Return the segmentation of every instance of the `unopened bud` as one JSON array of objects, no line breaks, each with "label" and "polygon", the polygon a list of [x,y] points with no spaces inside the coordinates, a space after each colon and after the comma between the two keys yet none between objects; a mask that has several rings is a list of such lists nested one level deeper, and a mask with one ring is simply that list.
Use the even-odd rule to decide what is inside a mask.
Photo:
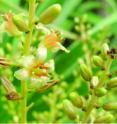
[{"label": "unopened bud", "polygon": [[94,123],[108,123],[113,121],[114,120],[114,116],[113,115],[109,113],[105,113],[105,114],[99,116],[98,115],[94,121]]},{"label": "unopened bud", "polygon": [[27,32],[28,30],[28,25],[27,24],[21,15],[14,15],[13,17],[13,21],[16,26],[20,31]]},{"label": "unopened bud", "polygon": [[74,92],[73,91],[70,95],[70,99],[75,106],[81,108],[84,106],[84,102],[83,98],[76,93]]},{"label": "unopened bud", "polygon": [[102,47],[102,54],[104,58],[107,57],[108,52],[110,51],[109,48],[108,44],[106,43],[104,43]]},{"label": "unopened bud", "polygon": [[53,5],[48,8],[41,14],[39,18],[39,22],[43,23],[44,24],[50,24],[51,23],[57,18],[61,11],[61,7],[60,4],[55,4]]},{"label": "unopened bud", "polygon": [[94,88],[99,84],[99,80],[97,76],[93,76],[91,80],[91,87]]},{"label": "unopened bud", "polygon": [[104,62],[102,58],[98,56],[93,56],[93,61],[94,65],[98,66],[103,68],[104,66]]},{"label": "unopened bud", "polygon": [[103,106],[103,109],[109,111],[107,110],[111,111],[109,110],[117,111],[117,102],[112,102],[114,103],[108,103]]},{"label": "unopened bud", "polygon": [[117,87],[117,77],[115,77],[111,79],[107,84],[107,88],[109,89]]},{"label": "unopened bud", "polygon": [[103,87],[99,88],[98,87],[95,91],[95,95],[99,97],[100,97],[104,96],[107,92],[107,90]]},{"label": "unopened bud", "polygon": [[12,92],[16,92],[15,88],[11,82],[5,77],[1,76],[3,77],[0,77],[2,84],[7,92],[8,94]]},{"label": "unopened bud", "polygon": [[9,13],[5,15],[5,30],[10,34],[14,36],[20,36],[22,34],[17,28],[13,22],[12,18],[12,14],[10,13]]},{"label": "unopened bud", "polygon": [[16,100],[20,99],[20,97],[16,91],[15,87],[14,86],[6,77],[2,76],[3,77],[0,77],[2,84],[5,89],[7,93],[6,97],[7,97],[8,100]]},{"label": "unopened bud", "polygon": [[27,80],[29,76],[29,74],[27,70],[25,69],[21,69],[17,71],[14,73],[14,76],[19,80]]},{"label": "unopened bud", "polygon": [[80,63],[80,71],[81,69],[80,73],[81,71],[81,76],[82,76],[84,80],[89,81],[90,81],[92,77],[92,73],[91,70],[87,67],[88,66],[82,63],[81,65]]},{"label": "unopened bud", "polygon": [[65,99],[63,103],[63,106],[65,111],[70,119],[75,120],[77,117],[77,115],[75,111],[75,107],[73,105],[69,100]]}]

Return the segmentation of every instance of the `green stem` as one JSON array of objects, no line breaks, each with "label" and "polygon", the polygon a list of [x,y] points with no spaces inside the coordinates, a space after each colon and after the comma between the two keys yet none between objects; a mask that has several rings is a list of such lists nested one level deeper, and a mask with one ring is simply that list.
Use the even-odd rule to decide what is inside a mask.
[{"label": "green stem", "polygon": [[35,13],[35,8],[36,10],[35,4],[35,0],[29,0],[29,21],[28,28],[29,26],[29,31],[26,36],[26,41],[24,45],[24,52],[25,54],[29,54],[30,50],[31,40],[32,42],[32,35],[33,31],[34,21],[35,15],[34,17]]},{"label": "green stem", "polygon": [[90,101],[89,102],[88,107],[87,105],[87,110],[86,111],[83,119],[83,123],[87,123],[88,120],[90,116],[90,114],[92,111],[94,107],[94,103],[95,103],[97,97],[96,97],[94,93],[93,94]]},{"label": "green stem", "polygon": [[[24,46],[24,54],[26,55],[30,53],[30,47],[32,39],[33,27],[33,21],[34,23],[33,19],[34,21],[35,9],[35,1],[37,0],[29,0],[29,21],[28,25],[29,27],[29,31],[26,35],[26,40]],[[22,96],[23,98],[21,102],[21,123],[27,123],[27,97],[28,93],[27,88],[27,81],[22,81],[21,84],[22,92]]]},{"label": "green stem", "polygon": [[22,94],[23,100],[22,98],[21,105],[21,123],[26,123],[27,121],[27,82],[21,82]]}]

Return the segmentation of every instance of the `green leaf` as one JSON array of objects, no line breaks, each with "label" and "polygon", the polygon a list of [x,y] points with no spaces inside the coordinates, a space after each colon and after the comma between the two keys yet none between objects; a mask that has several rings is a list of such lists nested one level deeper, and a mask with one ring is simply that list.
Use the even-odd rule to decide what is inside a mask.
[{"label": "green leaf", "polygon": [[66,54],[64,53],[57,56],[55,61],[56,63],[56,72],[64,78],[66,78],[71,75],[73,71],[78,67],[79,67],[78,60],[79,56],[80,58],[83,53],[82,50],[82,43],[81,45],[80,41],[74,41],[74,43],[70,46],[69,51],[70,49],[70,53]]}]

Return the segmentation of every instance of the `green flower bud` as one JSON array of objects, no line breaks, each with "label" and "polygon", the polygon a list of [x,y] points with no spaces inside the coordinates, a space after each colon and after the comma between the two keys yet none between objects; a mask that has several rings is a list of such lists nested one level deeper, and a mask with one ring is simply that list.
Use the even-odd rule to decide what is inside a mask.
[{"label": "green flower bud", "polygon": [[26,23],[21,15],[14,15],[13,17],[13,21],[16,26],[20,31],[27,32],[28,30],[28,24]]},{"label": "green flower bud", "polygon": [[95,121],[94,119],[94,123],[108,123],[113,121],[114,120],[114,116],[112,114],[108,113],[104,114],[96,117]]},{"label": "green flower bud", "polygon": [[105,66],[104,65],[104,62],[102,58],[98,56],[93,56],[93,61],[94,65],[101,67]]},{"label": "green flower bud", "polygon": [[27,80],[29,76],[29,74],[27,70],[25,69],[21,69],[17,71],[14,73],[14,76],[19,80]]},{"label": "green flower bud", "polygon": [[107,84],[107,88],[109,89],[117,87],[117,77],[115,77],[111,79]]},{"label": "green flower bud", "polygon": [[107,92],[107,90],[103,87],[99,88],[98,87],[95,91],[95,95],[99,97],[100,97],[104,96]]},{"label": "green flower bud", "polygon": [[89,81],[90,81],[92,77],[92,73],[91,70],[87,67],[88,66],[82,63],[81,65],[80,63],[81,76],[82,76],[84,80]]},{"label": "green flower bud", "polygon": [[102,54],[104,58],[107,57],[107,54],[109,50],[110,52],[109,47],[107,43],[104,43],[102,47]]},{"label": "green flower bud", "polygon": [[108,103],[103,106],[104,111],[105,110],[110,110],[108,111],[113,110],[117,111],[117,102],[113,102],[115,103]]},{"label": "green flower bud", "polygon": [[39,22],[43,23],[44,24],[50,24],[51,23],[57,18],[61,11],[61,6],[59,4],[55,4],[53,5],[48,8],[40,15]]},{"label": "green flower bud", "polygon": [[65,111],[70,119],[75,120],[77,117],[77,115],[75,111],[75,107],[73,105],[69,100],[65,99],[63,103],[63,106]]},{"label": "green flower bud", "polygon": [[70,94],[70,99],[74,105],[75,106],[81,108],[84,106],[84,102],[83,98],[78,95],[77,93],[73,92]]}]

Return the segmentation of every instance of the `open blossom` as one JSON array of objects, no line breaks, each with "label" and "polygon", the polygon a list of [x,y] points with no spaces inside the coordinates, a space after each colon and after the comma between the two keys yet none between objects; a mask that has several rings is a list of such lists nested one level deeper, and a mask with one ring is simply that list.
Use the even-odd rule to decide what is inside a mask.
[{"label": "open blossom", "polygon": [[47,62],[45,61],[47,53],[46,55],[46,52],[40,56],[39,56],[41,52],[44,52],[41,50],[45,49],[44,50],[47,48],[44,49],[45,48],[41,48],[37,50],[37,55],[35,56],[31,55],[27,56],[23,56],[20,61],[20,65],[23,67],[15,72],[15,77],[19,80],[30,80],[30,87],[33,88],[43,86],[47,84],[48,81],[49,83],[51,76],[51,72],[55,71],[54,70],[54,60],[50,60]]},{"label": "open blossom", "polygon": [[57,31],[52,30],[48,28],[41,24],[37,25],[36,27],[38,30],[39,40],[41,40],[41,44],[43,44],[47,49],[56,50],[60,49],[68,53],[69,53],[69,49],[68,51],[61,43],[63,40],[63,38],[62,38],[60,33]]}]

